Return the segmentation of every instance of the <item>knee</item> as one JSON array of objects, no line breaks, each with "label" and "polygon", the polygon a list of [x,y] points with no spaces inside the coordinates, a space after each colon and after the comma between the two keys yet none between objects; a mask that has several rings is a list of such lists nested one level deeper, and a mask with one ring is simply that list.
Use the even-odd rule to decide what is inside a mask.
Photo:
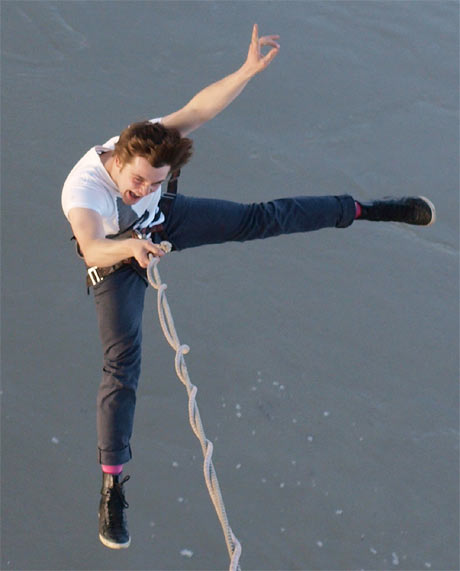
[{"label": "knee", "polygon": [[119,382],[125,386],[132,385],[135,389],[140,374],[141,366],[141,345],[140,341],[130,341],[119,344],[114,344],[105,352],[104,356],[103,367],[104,373],[116,378]]}]

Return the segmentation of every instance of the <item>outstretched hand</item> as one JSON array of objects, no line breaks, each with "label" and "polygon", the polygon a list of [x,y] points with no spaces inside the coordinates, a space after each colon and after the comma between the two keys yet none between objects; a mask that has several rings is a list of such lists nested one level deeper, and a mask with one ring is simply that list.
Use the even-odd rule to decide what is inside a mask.
[{"label": "outstretched hand", "polygon": [[[249,70],[251,75],[255,75],[265,69],[278,54],[280,47],[279,43],[276,40],[280,39],[278,35],[268,35],[259,38],[258,25],[254,23],[251,41],[246,61],[243,66]],[[261,49],[263,46],[271,46],[271,50],[267,54],[263,55]]]},{"label": "outstretched hand", "polygon": [[[257,74],[265,69],[269,65],[279,52],[278,35],[268,35],[259,38],[258,25],[254,24],[247,58],[241,67],[233,73],[206,87],[194,96],[182,109],[163,117],[162,122],[164,126],[177,128],[183,137],[187,135],[222,112],[243,90],[249,81]],[[261,52],[264,47],[272,48],[265,55]]]}]

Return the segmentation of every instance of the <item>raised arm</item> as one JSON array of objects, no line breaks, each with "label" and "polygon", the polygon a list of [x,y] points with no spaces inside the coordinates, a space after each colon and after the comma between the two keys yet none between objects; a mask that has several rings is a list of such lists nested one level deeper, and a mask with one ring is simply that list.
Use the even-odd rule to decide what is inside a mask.
[{"label": "raised arm", "polygon": [[[222,111],[240,94],[251,78],[266,68],[276,56],[280,47],[277,41],[280,36],[272,35],[259,38],[257,23],[253,28],[251,41],[246,61],[237,71],[212,84],[205,88],[196,95],[181,109],[164,117],[162,121],[165,126],[178,128],[182,136],[185,136],[206,122],[213,118]],[[271,46],[270,52],[263,56],[261,48],[265,46]]]}]

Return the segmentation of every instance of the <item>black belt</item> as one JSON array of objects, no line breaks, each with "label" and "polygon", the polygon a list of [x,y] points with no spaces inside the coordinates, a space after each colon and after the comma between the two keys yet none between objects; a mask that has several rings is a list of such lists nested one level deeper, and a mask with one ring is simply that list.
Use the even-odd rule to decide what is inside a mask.
[{"label": "black belt", "polygon": [[111,274],[127,264],[132,264],[131,260],[125,260],[123,261],[108,267],[100,267],[96,266],[88,267],[87,270],[86,282],[87,288],[94,286],[103,281],[105,277]]}]

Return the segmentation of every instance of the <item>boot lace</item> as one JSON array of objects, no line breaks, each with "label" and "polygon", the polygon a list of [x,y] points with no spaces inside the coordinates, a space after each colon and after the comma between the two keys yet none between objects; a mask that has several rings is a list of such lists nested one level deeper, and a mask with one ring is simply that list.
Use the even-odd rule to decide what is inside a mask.
[{"label": "boot lace", "polygon": [[126,482],[131,478],[128,474],[122,481],[113,485],[113,487],[107,489],[106,493],[108,497],[106,514],[107,514],[109,525],[113,528],[122,528],[124,523],[123,513],[123,509],[129,507],[129,505],[125,498],[122,486]]}]

